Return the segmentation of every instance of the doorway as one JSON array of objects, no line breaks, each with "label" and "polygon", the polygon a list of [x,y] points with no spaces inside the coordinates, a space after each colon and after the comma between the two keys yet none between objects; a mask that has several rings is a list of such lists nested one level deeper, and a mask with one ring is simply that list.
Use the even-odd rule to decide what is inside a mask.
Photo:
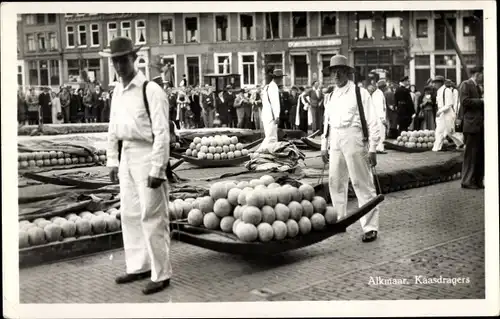
[{"label": "doorway", "polygon": [[192,86],[196,86],[200,84],[200,60],[198,56],[194,56],[196,57],[186,57],[187,78],[188,84]]},{"label": "doorway", "polygon": [[309,81],[309,66],[307,62],[307,56],[305,55],[293,55],[292,57],[293,75],[293,82],[295,85],[302,86],[307,86]]}]

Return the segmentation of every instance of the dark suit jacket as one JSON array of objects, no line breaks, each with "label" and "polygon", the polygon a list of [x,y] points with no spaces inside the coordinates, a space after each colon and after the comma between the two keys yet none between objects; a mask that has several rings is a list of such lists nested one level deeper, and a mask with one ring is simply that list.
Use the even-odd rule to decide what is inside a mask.
[{"label": "dark suit jacket", "polygon": [[484,127],[484,102],[481,98],[481,94],[480,90],[473,81],[470,79],[465,81],[461,84],[459,93],[460,99],[460,112],[459,116],[463,119],[463,133],[477,133],[481,131]]},{"label": "dark suit jacket", "polygon": [[413,104],[413,100],[410,93],[410,90],[404,87],[398,87],[395,92],[394,99],[395,97],[395,104],[397,108],[398,118],[402,119],[406,119],[410,118],[415,113],[415,109]]},{"label": "dark suit jacket", "polygon": [[311,107],[319,107],[322,105],[323,95],[320,89],[319,91],[319,95],[317,94],[315,89],[312,89],[309,94],[310,99]]}]

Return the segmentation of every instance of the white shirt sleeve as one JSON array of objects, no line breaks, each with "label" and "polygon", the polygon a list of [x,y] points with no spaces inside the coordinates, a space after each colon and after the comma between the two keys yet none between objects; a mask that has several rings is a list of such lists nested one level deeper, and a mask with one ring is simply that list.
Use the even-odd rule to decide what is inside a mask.
[{"label": "white shirt sleeve", "polygon": [[445,88],[441,96],[445,95],[444,96],[444,105],[438,111],[441,113],[443,113],[452,108],[453,104],[453,94],[451,90]]},{"label": "white shirt sleeve", "polygon": [[169,159],[170,136],[169,131],[169,110],[167,97],[164,91],[158,85],[147,85],[146,92],[149,104],[152,124],[152,130],[154,138],[152,153],[152,167],[149,175],[158,178],[166,180],[166,169]]},{"label": "white shirt sleeve", "polygon": [[379,119],[377,113],[373,104],[372,98],[367,90],[361,87],[361,96],[365,115],[368,128],[369,138],[369,152],[376,152],[376,148],[380,140],[380,132]]},{"label": "white shirt sleeve", "polygon": [[[106,164],[107,167],[118,167],[119,165],[118,155],[119,151],[118,146],[118,139],[116,135],[116,111],[115,113],[116,107],[116,98],[111,98],[110,115],[110,119],[108,127],[107,147],[107,151],[106,155],[107,159]],[[117,93],[117,88],[113,93],[113,97]]]},{"label": "white shirt sleeve", "polygon": [[328,104],[329,100],[331,97],[331,93],[324,96],[324,118],[323,129],[323,133],[321,136],[321,150],[323,151],[328,149],[328,136],[326,135],[329,130],[329,115]]},{"label": "white shirt sleeve", "polygon": [[276,120],[280,115],[280,103],[279,90],[277,86],[278,85],[270,85],[268,89],[269,98],[271,102],[271,107],[273,114],[274,119]]},{"label": "white shirt sleeve", "polygon": [[382,92],[378,91],[375,91],[372,95],[372,99],[373,105],[375,108],[376,113],[380,120],[384,120],[386,116],[385,107],[385,98]]}]

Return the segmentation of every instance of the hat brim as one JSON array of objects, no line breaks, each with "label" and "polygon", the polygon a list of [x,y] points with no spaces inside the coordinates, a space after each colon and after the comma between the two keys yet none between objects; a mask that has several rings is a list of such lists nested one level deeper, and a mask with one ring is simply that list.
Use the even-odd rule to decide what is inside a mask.
[{"label": "hat brim", "polygon": [[278,78],[287,77],[288,75],[287,74],[279,75],[275,75],[271,74],[271,77],[274,78]]},{"label": "hat brim", "polygon": [[328,74],[330,73],[332,69],[337,68],[343,68],[349,70],[350,72],[354,72],[354,68],[352,66],[346,65],[339,65],[335,66],[329,66],[322,69],[323,74]]},{"label": "hat brim", "polygon": [[117,52],[112,53],[107,51],[103,51],[99,52],[99,55],[103,56],[101,57],[106,57],[110,58],[124,56],[129,54],[138,52],[142,47],[143,46],[138,46],[140,47],[135,48],[132,50]]}]

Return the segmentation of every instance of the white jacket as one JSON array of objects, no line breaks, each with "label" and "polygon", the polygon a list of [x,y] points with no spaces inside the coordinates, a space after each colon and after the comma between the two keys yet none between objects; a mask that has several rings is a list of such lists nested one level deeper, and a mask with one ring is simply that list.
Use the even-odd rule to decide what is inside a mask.
[{"label": "white jacket", "polygon": [[373,92],[372,97],[373,106],[374,106],[377,115],[382,122],[386,119],[386,102],[384,93],[379,89],[378,89]]},{"label": "white jacket", "polygon": [[272,80],[262,91],[262,96],[261,98],[263,107],[262,108],[262,113],[261,117],[264,124],[269,123],[279,118],[280,114],[280,101],[279,90],[277,84]]},{"label": "white jacket", "polygon": [[[332,134],[326,137],[326,132],[330,131],[329,128],[335,129],[353,127],[362,127],[358,108],[355,90],[356,85],[350,80],[344,87],[340,88],[335,87],[334,91],[329,94],[325,98],[324,128],[324,132],[321,137],[321,150],[327,150],[329,138]],[[366,89],[362,88],[360,90],[364,113],[365,115],[369,137],[369,152],[376,152],[376,148],[380,140],[380,130],[379,119],[372,102],[372,98]]]}]

